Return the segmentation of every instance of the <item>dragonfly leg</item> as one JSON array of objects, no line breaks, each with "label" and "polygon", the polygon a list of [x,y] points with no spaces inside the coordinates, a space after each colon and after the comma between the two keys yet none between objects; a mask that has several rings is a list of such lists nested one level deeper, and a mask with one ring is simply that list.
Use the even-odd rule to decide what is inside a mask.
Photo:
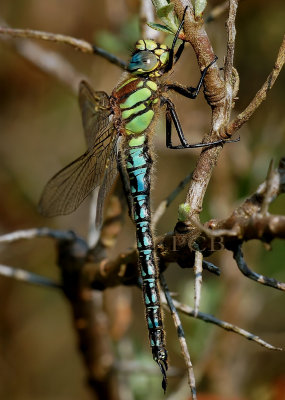
[{"label": "dragonfly leg", "polygon": [[[175,149],[194,148],[205,147],[214,145],[221,144],[228,142],[238,141],[239,139],[231,141],[222,139],[216,141],[203,143],[189,144],[185,138],[180,122],[173,103],[170,99],[163,97],[162,100],[162,104],[166,104],[166,145],[168,148]],[[176,146],[172,145],[172,141],[171,137],[172,131],[172,120],[176,129],[181,145]]]},{"label": "dragonfly leg", "polygon": [[188,6],[186,6],[184,10],[183,16],[181,22],[175,35],[173,40],[171,48],[169,52],[169,60],[166,67],[164,71],[165,73],[171,70],[173,66],[173,64],[177,62],[181,55],[184,49],[184,42],[180,45],[175,55],[174,53],[174,49],[178,39],[178,37],[183,27],[185,19],[185,17]]},{"label": "dragonfly leg", "polygon": [[175,52],[174,60],[175,65],[178,61],[184,50],[185,44],[185,43],[183,40],[182,43],[179,47],[176,53]]},{"label": "dragonfly leg", "polygon": [[[218,57],[216,55],[214,59],[207,67],[206,66],[202,72],[201,77],[198,83],[197,87],[185,87],[181,85],[175,84],[169,84],[166,86],[166,90],[172,90],[186,97],[191,99],[195,99],[198,95],[202,86],[204,80],[207,72],[210,67],[215,63]],[[180,49],[178,49],[177,54],[179,50]]]}]

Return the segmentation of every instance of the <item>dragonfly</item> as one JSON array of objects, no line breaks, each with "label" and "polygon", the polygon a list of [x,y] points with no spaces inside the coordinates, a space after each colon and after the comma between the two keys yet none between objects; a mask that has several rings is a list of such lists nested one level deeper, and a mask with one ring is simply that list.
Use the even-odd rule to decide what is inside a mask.
[{"label": "dragonfly", "polygon": [[[79,91],[79,102],[87,145],[87,151],[52,177],[45,187],[39,205],[40,212],[47,217],[72,213],[94,189],[98,189],[96,226],[101,226],[104,201],[119,171],[122,178],[131,216],[135,225],[139,268],[142,287],[146,319],[153,358],[157,363],[162,374],[162,386],[165,392],[167,384],[168,355],[166,347],[160,302],[158,261],[156,257],[154,239],[151,223],[150,195],[153,169],[152,140],[154,128],[159,109],[165,106],[166,124],[166,147],[174,149],[196,148],[222,144],[233,140],[218,140],[207,143],[189,144],[185,138],[174,104],[167,95],[170,90],[191,99],[196,99],[208,70],[216,61],[217,57],[203,70],[197,87],[185,87],[181,85],[166,82],[165,77],[172,69],[179,59],[184,49],[184,40],[175,51],[178,38],[184,24],[186,9],[170,48],[154,41],[141,39],[136,44],[127,68],[127,72],[109,97],[105,92],[93,90],[87,82],[81,81]],[[179,145],[172,145],[172,125],[174,125],[180,141]]]}]

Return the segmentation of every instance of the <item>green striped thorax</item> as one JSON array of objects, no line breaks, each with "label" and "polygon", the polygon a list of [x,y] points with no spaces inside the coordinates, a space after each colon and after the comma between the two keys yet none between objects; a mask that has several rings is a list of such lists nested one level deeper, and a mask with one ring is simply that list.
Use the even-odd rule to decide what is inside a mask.
[{"label": "green striped thorax", "polygon": [[141,40],[136,43],[135,49],[128,66],[128,71],[130,75],[116,87],[112,94],[112,99],[114,99],[114,109],[117,119],[115,123],[122,135],[137,136],[130,138],[129,145],[130,147],[143,145],[146,138],[144,135],[154,119],[155,107],[159,100],[159,88],[157,80],[163,74],[168,63],[170,50],[163,44],[159,44],[152,40]]},{"label": "green striped thorax", "polygon": [[147,75],[150,77],[158,77],[162,75],[167,64],[169,59],[169,53],[170,49],[166,45],[158,43],[152,40],[145,40],[141,39],[136,43],[135,50],[132,56],[128,66],[128,71],[136,75]]}]

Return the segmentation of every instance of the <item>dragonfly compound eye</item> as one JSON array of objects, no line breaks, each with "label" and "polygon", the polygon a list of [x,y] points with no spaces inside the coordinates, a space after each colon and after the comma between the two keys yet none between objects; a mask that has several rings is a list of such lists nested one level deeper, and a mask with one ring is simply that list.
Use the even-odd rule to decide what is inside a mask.
[{"label": "dragonfly compound eye", "polygon": [[152,71],[159,65],[159,62],[157,56],[150,51],[146,50],[142,51],[140,51],[134,54],[131,59],[128,68],[130,71],[138,73],[144,73]]}]

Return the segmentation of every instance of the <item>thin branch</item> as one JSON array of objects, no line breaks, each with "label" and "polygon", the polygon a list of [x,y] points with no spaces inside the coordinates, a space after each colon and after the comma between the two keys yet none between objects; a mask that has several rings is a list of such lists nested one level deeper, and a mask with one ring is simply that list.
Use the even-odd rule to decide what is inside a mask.
[{"label": "thin branch", "polygon": [[202,274],[203,268],[202,264],[203,260],[203,256],[201,252],[197,250],[196,252],[195,250],[195,257],[193,269],[194,271],[194,278],[195,276],[194,283],[194,305],[195,317],[197,316],[199,309],[201,296],[202,280]]},{"label": "thin branch", "polygon": [[266,186],[264,198],[262,204],[260,211],[260,214],[264,216],[268,215],[268,210],[269,206],[272,201],[272,197],[274,197],[275,191],[275,175],[273,159],[272,159],[270,163],[265,183]]},{"label": "thin branch", "polygon": [[62,289],[62,285],[58,283],[53,280],[37,274],[29,272],[23,269],[13,267],[1,264],[0,265],[0,275],[31,284],[33,284],[47,287],[51,288]]},{"label": "thin branch", "polygon": [[168,305],[175,325],[181,349],[187,369],[188,373],[188,380],[192,395],[192,399],[195,400],[197,399],[197,395],[195,379],[193,367],[188,349],[185,337],[185,335],[180,318],[175,307],[167,285],[165,278],[161,273],[160,278],[166,299]]},{"label": "thin branch", "polygon": [[249,269],[244,259],[244,257],[242,251],[242,245],[240,244],[233,249],[233,256],[236,262],[238,267],[243,274],[247,277],[261,284],[272,287],[276,289],[278,289],[282,291],[285,291],[285,283],[280,282],[273,278],[270,278],[263,275],[257,273]]},{"label": "thin branch", "polygon": [[[196,318],[216,325],[225,330],[233,332],[239,335],[244,337],[249,340],[253,341],[262,346],[268,349],[282,351],[283,349],[272,345],[263,340],[257,336],[247,331],[227,322],[220,320],[209,314],[199,312]],[[194,309],[187,305],[185,305],[173,299],[174,306],[175,304],[176,309],[182,312],[187,315],[194,317],[195,313]]]},{"label": "thin branch", "polygon": [[243,124],[249,120],[261,104],[266,98],[269,91],[273,86],[284,64],[285,60],[285,35],[284,35],[282,43],[279,49],[278,55],[273,69],[272,71],[261,88],[257,93],[253,99],[244,111],[237,116],[234,120],[230,122],[226,129],[226,133],[228,137],[232,135],[238,130],[240,129]]},{"label": "thin branch", "polygon": [[232,236],[233,237],[238,236],[238,235],[240,232],[238,228],[238,226],[234,226],[232,229],[209,229],[209,228],[205,226],[197,220],[193,218],[191,218],[188,220],[202,232],[206,234],[207,236],[212,237]]},{"label": "thin branch", "polygon": [[212,263],[208,261],[204,260],[203,259],[202,265],[204,270],[205,269],[209,271],[209,272],[213,273],[218,276],[220,276],[220,272],[221,274],[219,267],[216,266]]},{"label": "thin branch", "polygon": [[25,239],[30,239],[42,237],[46,237],[58,240],[62,240],[73,241],[77,237],[75,233],[71,231],[63,231],[52,229],[45,227],[41,228],[22,230],[16,231],[0,236],[0,243],[9,243]]},{"label": "thin branch", "polygon": [[226,84],[231,86],[231,81],[233,65],[235,45],[235,39],[236,33],[235,22],[238,4],[238,0],[229,0],[229,14],[228,19],[226,23],[228,37],[227,42],[227,50],[224,69],[224,76],[225,82]]},{"label": "thin branch", "polygon": [[109,53],[103,49],[93,45],[88,42],[84,40],[65,35],[46,32],[28,29],[17,29],[4,27],[0,27],[0,34],[7,35],[11,37],[19,37],[24,38],[37,39],[59,43],[66,44],[81,52],[91,54],[95,54],[99,55],[107,60],[123,69],[127,69],[127,63],[119,58]]},{"label": "thin branch", "polygon": [[205,19],[205,23],[208,23],[213,21],[219,17],[222,14],[229,8],[229,0],[227,0],[222,3],[214,7],[206,17]]},{"label": "thin branch", "polygon": [[[31,41],[26,39],[13,40],[13,37],[1,36],[1,39],[6,42],[21,56],[26,60],[31,63],[43,72],[48,74],[55,78],[68,87],[73,93],[77,95],[78,89],[78,85],[81,80],[86,78],[83,74],[79,73],[65,58],[56,52],[50,51]],[[0,25],[6,28],[10,28],[4,20],[0,17]]]},{"label": "thin branch", "polygon": [[[238,0],[229,0],[229,13],[228,18],[226,24],[228,38],[227,36],[227,49],[224,68],[224,77],[226,88],[225,104],[224,115],[225,124],[228,124],[231,114],[233,101],[233,97],[237,94],[233,94],[234,85],[232,81],[233,81],[233,65],[234,59],[235,41],[236,33],[235,22],[238,4]],[[235,72],[238,76],[236,69]]]}]

